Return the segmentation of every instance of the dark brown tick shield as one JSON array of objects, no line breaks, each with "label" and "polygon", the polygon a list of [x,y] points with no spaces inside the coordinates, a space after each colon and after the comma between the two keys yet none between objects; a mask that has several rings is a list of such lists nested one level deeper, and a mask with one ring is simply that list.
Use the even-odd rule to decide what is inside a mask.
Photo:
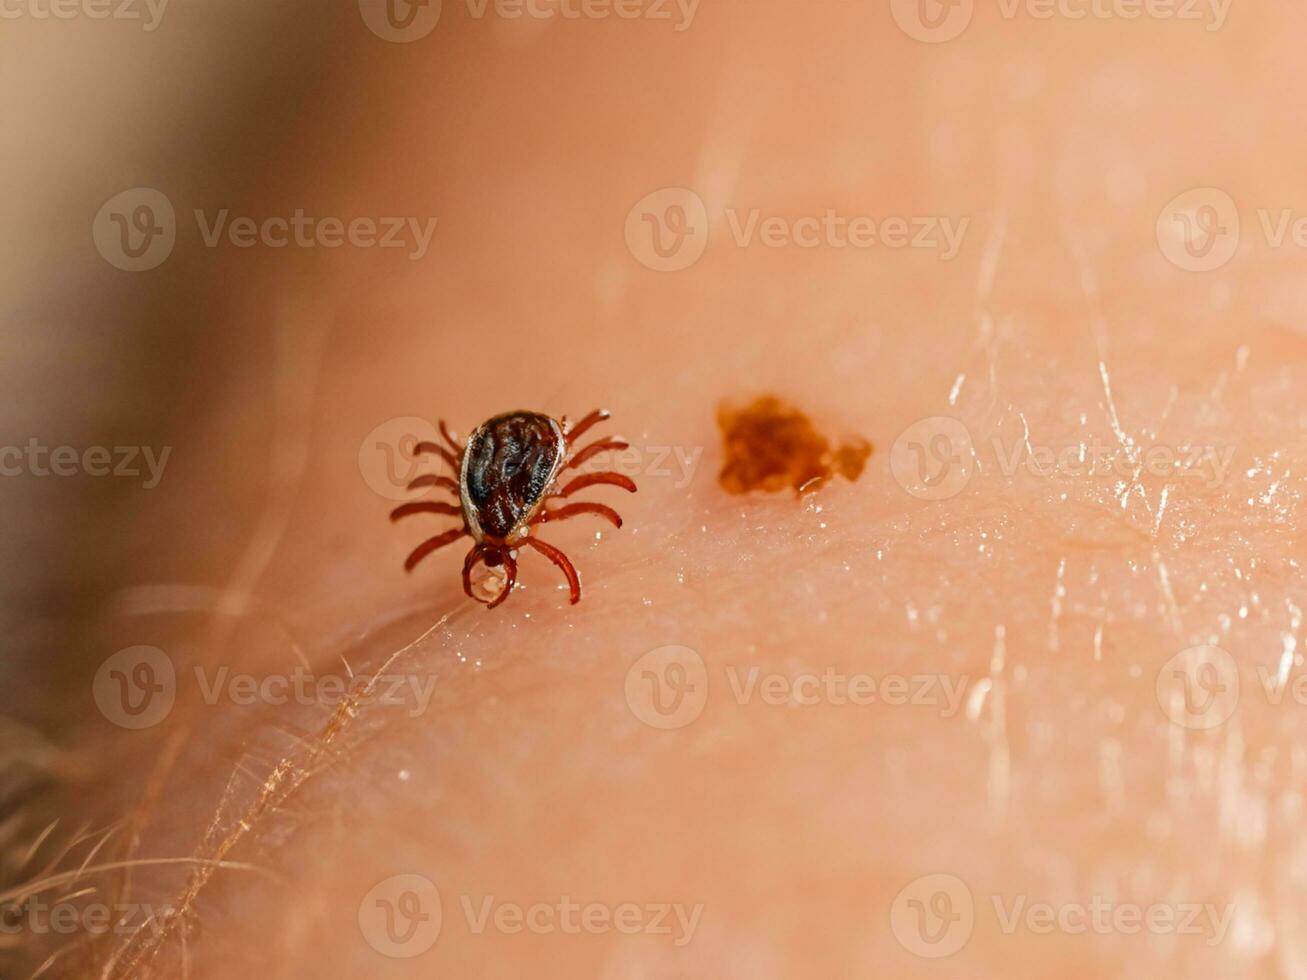
[{"label": "dark brown tick shield", "polygon": [[[566,498],[587,487],[606,485],[637,492],[633,480],[616,472],[585,473],[558,487],[558,477],[566,470],[577,467],[600,453],[628,448],[621,439],[602,439],[578,450],[574,446],[584,432],[610,416],[606,410],[595,410],[573,426],[536,412],[515,412],[496,416],[476,428],[465,447],[454,438],[442,420],[438,425],[444,444],[426,441],[416,445],[415,454],[439,455],[458,475],[458,480],[441,474],[424,474],[410,482],[408,489],[433,488],[455,494],[460,504],[436,500],[418,500],[394,508],[391,521],[418,514],[462,516],[463,524],[423,541],[410,554],[404,566],[408,572],[430,554],[467,535],[475,542],[465,558],[462,577],[465,593],[492,608],[506,601],[516,582],[518,547],[530,547],[555,564],[566,576],[573,605],[581,598],[580,577],[567,555],[534,535],[535,526],[586,514],[598,516],[620,528],[623,522],[615,510],[601,503],[585,501],[549,508],[546,501]],[[505,569],[505,585],[493,602],[477,597],[472,587],[471,574],[477,563]]]},{"label": "dark brown tick shield", "polygon": [[484,538],[506,542],[518,528],[531,518],[541,504],[565,456],[567,444],[561,428],[552,418],[538,413],[517,412],[494,417],[474,431],[468,441],[461,474],[461,496],[467,522],[475,530],[478,526]]}]

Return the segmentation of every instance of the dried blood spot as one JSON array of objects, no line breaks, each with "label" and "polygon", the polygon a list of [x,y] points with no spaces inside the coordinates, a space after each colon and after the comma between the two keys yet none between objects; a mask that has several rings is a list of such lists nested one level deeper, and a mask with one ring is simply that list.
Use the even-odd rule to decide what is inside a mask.
[{"label": "dried blood spot", "polygon": [[851,481],[860,476],[874,447],[864,439],[853,438],[836,448],[814,428],[809,417],[774,396],[761,396],[741,409],[722,404],[718,410],[718,422],[723,438],[724,463],[719,478],[720,486],[730,494],[743,494],[752,491],[778,492],[790,488],[800,494],[817,489],[838,473]]}]

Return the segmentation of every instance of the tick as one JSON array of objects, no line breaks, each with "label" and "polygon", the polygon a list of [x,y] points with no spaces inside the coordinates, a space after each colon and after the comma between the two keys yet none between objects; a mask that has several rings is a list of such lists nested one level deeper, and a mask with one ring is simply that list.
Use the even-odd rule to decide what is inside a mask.
[{"label": "tick", "polygon": [[[411,571],[423,558],[467,535],[474,540],[464,562],[462,577],[465,594],[494,609],[508,598],[516,582],[518,548],[531,547],[555,564],[567,579],[572,605],[581,599],[580,577],[565,553],[534,536],[536,526],[590,513],[621,527],[622,519],[614,509],[598,502],[580,502],[551,507],[550,500],[564,499],[585,488],[598,485],[612,485],[634,493],[638,489],[631,479],[614,471],[578,474],[564,484],[563,475],[603,452],[629,448],[621,439],[603,439],[577,450],[576,443],[587,430],[610,417],[608,410],[595,410],[573,426],[540,413],[517,411],[496,416],[478,426],[461,446],[441,420],[438,427],[445,444],[427,441],[417,443],[414,455],[439,455],[458,475],[458,479],[436,474],[421,474],[408,485],[409,490],[433,488],[457,495],[459,504],[433,500],[405,503],[391,512],[391,522],[416,514],[460,516],[464,524],[423,541],[407,558],[404,570]],[[471,573],[479,561],[489,568],[504,566],[506,578],[502,591],[490,602],[477,597],[472,590]]]}]

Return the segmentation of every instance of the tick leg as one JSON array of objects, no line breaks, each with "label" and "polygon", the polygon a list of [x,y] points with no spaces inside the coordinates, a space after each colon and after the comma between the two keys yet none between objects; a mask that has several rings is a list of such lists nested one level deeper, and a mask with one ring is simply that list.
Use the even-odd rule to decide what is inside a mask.
[{"label": "tick leg", "polygon": [[560,521],[582,514],[594,514],[608,520],[618,528],[622,527],[622,519],[614,509],[603,504],[595,502],[578,502],[551,511],[542,509],[533,523],[540,523]]},{"label": "tick leg", "polygon": [[471,575],[472,570],[485,553],[483,544],[476,544],[468,553],[465,559],[462,576],[464,590],[467,596],[479,601],[472,590]]},{"label": "tick leg", "polygon": [[571,604],[579,603],[581,596],[581,586],[579,576],[574,566],[564,553],[552,546],[534,537],[526,537],[520,542],[535,549],[560,568],[569,583]]},{"label": "tick leg", "polygon": [[636,485],[629,477],[613,472],[599,472],[579,476],[566,485],[564,489],[550,496],[567,497],[580,490],[595,485],[612,485],[620,487],[632,493],[637,491]]},{"label": "tick leg", "polygon": [[422,513],[429,513],[453,516],[462,516],[461,508],[450,503],[431,501],[418,501],[401,505],[393,510],[390,515],[390,520],[394,522],[411,515]]},{"label": "tick leg", "polygon": [[405,563],[405,572],[411,572],[416,565],[428,555],[441,548],[464,536],[467,532],[465,528],[451,530],[426,540],[415,549],[408,557]]},{"label": "tick leg", "polygon": [[438,424],[441,435],[448,443],[455,454],[461,455],[463,451],[463,447],[452,435],[446,425],[445,421],[441,419]]},{"label": "tick leg", "polygon": [[414,449],[414,455],[433,454],[440,454],[454,471],[458,472],[460,468],[460,462],[449,449],[434,442],[422,441],[417,443]]},{"label": "tick leg", "polygon": [[582,434],[594,425],[611,417],[611,413],[605,409],[596,409],[587,415],[568,432],[566,437],[569,447],[577,441]]},{"label": "tick leg", "polygon": [[505,601],[513,590],[517,575],[517,563],[511,552],[502,551],[502,562],[505,568],[506,578],[505,586],[499,596],[487,605],[487,609],[493,609]]},{"label": "tick leg", "polygon": [[617,450],[629,448],[629,443],[619,439],[610,439],[593,443],[580,451],[564,465],[563,470],[578,466],[600,453],[610,450]]},{"label": "tick leg", "polygon": [[445,488],[456,494],[460,493],[458,483],[449,477],[432,474],[424,474],[416,478],[407,485],[406,489],[411,490],[427,487]]}]

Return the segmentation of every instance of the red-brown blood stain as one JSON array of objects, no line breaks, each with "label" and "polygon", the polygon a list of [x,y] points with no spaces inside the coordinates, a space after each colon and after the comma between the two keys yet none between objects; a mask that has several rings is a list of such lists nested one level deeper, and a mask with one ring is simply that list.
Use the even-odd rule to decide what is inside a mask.
[{"label": "red-brown blood stain", "polygon": [[764,395],[740,409],[724,403],[718,408],[717,417],[723,440],[724,463],[719,478],[720,485],[727,493],[742,494],[753,491],[778,492],[791,489],[800,494],[816,490],[838,473],[851,481],[859,478],[873,449],[865,439],[853,438],[834,448],[826,437],[817,432],[810,419],[798,409],[771,395]]}]

